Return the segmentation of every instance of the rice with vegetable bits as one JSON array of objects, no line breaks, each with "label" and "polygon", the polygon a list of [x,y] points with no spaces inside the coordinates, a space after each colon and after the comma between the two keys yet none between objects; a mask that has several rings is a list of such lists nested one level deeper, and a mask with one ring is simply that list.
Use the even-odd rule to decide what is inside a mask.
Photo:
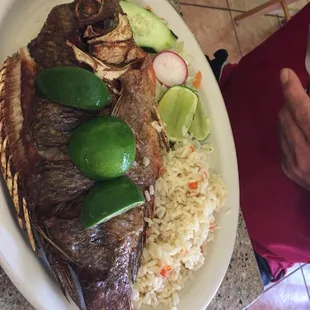
[{"label": "rice with vegetable bits", "polygon": [[147,239],[137,280],[134,286],[134,298],[137,310],[144,304],[155,306],[161,303],[175,310],[179,300],[177,292],[184,287],[184,283],[191,274],[196,271],[205,263],[204,244],[212,240],[212,232],[216,227],[214,214],[225,204],[227,193],[226,187],[220,177],[209,170],[208,155],[214,149],[209,145],[203,145],[196,141],[187,140],[176,143],[171,151],[164,157],[165,174],[157,180],[155,188],[155,213],[153,219],[145,218],[149,225]]}]

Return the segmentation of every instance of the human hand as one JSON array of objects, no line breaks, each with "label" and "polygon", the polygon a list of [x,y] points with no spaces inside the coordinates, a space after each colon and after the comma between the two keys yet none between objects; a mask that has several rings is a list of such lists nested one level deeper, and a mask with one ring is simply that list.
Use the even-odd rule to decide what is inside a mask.
[{"label": "human hand", "polygon": [[280,77],[285,103],[279,114],[278,121],[278,129],[280,144],[282,155],[282,168],[287,177],[306,189],[310,191],[310,99],[306,93],[297,75],[290,69],[282,69]]}]

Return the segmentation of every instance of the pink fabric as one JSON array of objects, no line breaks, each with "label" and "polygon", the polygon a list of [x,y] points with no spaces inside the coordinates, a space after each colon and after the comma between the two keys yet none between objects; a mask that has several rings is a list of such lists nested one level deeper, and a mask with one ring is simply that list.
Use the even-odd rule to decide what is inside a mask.
[{"label": "pink fabric", "polygon": [[304,66],[305,60],[307,36],[310,22],[310,3],[287,24],[254,50],[243,58],[237,66],[229,66],[224,67],[220,84],[227,107],[233,131],[237,152],[240,177],[241,199],[241,206],[255,251],[266,259],[270,265],[274,278],[278,275],[281,270],[290,267],[296,262],[310,262],[310,192],[306,191],[286,178],[281,169],[281,162],[277,136],[277,115],[284,102],[279,79],[280,70],[285,67],[293,69],[306,87],[308,76]]}]

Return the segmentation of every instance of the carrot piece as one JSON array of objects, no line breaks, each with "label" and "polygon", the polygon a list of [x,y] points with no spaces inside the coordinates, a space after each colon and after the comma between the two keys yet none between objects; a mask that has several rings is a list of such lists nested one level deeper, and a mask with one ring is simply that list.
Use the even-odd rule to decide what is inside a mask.
[{"label": "carrot piece", "polygon": [[215,223],[211,223],[209,226],[209,228],[212,232],[213,231],[216,225]]},{"label": "carrot piece", "polygon": [[196,90],[199,90],[201,86],[202,76],[201,72],[199,71],[195,76],[194,80],[193,85]]},{"label": "carrot piece", "polygon": [[197,189],[198,187],[198,182],[196,181],[197,182],[192,182],[188,183],[188,187],[192,189]]},{"label": "carrot piece", "polygon": [[181,256],[182,257],[186,255],[186,250],[184,249],[182,249],[180,254]]},{"label": "carrot piece", "polygon": [[150,230],[150,228],[147,228],[146,231],[146,238],[149,238],[151,233]]},{"label": "carrot piece", "polygon": [[192,145],[190,145],[190,149],[192,153],[193,152],[195,151],[195,147]]},{"label": "carrot piece", "polygon": [[159,175],[162,176],[168,171],[166,169],[162,167],[161,169],[160,167],[160,170]]},{"label": "carrot piece", "polygon": [[165,278],[169,276],[172,270],[172,266],[168,265],[165,266],[165,267],[161,269],[160,274]]}]

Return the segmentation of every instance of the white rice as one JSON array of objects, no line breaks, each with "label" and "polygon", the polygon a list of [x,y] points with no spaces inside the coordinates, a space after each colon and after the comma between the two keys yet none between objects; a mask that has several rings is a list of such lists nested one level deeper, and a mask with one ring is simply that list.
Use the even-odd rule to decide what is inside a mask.
[{"label": "white rice", "polygon": [[159,133],[163,130],[163,128],[157,121],[153,121],[152,123],[152,127]]},{"label": "white rice", "polygon": [[224,205],[227,193],[226,187],[221,178],[209,170],[208,161],[208,155],[213,149],[208,145],[201,145],[196,141],[185,140],[184,142],[176,144],[173,150],[164,157],[165,174],[157,180],[155,188],[155,213],[153,219],[145,218],[149,226],[149,235],[143,252],[142,261],[137,280],[133,288],[133,297],[137,310],[144,304],[156,307],[159,304],[163,304],[174,310],[179,302],[178,291],[182,289],[186,280],[192,277],[192,273],[198,270],[203,264],[205,260],[204,247],[205,243],[213,239],[212,231],[216,228],[214,213]]},{"label": "white rice", "polygon": [[144,193],[145,199],[148,201],[152,200],[151,199],[149,192],[146,190]]},{"label": "white rice", "polygon": [[143,160],[143,164],[146,168],[150,163],[150,161],[148,157],[144,157]]},{"label": "white rice", "polygon": [[154,186],[152,185],[150,185],[149,190],[149,192],[151,196],[155,194]]}]

